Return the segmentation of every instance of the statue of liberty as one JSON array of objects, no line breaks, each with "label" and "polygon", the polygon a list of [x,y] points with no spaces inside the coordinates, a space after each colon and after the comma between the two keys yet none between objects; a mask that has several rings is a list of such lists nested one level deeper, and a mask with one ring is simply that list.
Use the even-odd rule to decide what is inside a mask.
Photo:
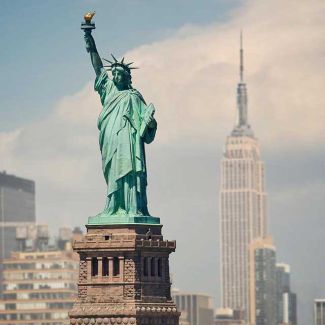
[{"label": "statue of liberty", "polygon": [[[123,58],[119,62],[113,55],[111,60],[102,59],[109,64],[105,66],[98,53],[94,39],[90,31],[96,27],[90,22],[93,15],[87,14],[81,28],[85,31],[86,50],[90,55],[92,65],[96,74],[95,89],[99,94],[102,106],[102,110],[98,118],[99,142],[102,159],[102,168],[107,187],[107,194],[106,205],[103,212],[95,217],[90,217],[94,223],[100,223],[104,220],[119,220],[123,223],[132,220],[136,217],[140,217],[141,222],[148,219],[160,219],[158,218],[150,217],[147,206],[147,198],[146,194],[147,178],[145,151],[144,144],[149,144],[154,140],[157,124],[154,118],[154,108],[152,104],[147,105],[141,94],[132,87],[131,68],[132,63],[125,63]],[[111,79],[108,74],[109,70],[113,74]]]}]

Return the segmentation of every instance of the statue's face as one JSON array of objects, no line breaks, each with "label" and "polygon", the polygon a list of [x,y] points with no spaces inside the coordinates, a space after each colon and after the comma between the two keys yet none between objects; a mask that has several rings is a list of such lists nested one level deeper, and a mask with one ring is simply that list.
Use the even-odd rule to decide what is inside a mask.
[{"label": "statue's face", "polygon": [[112,73],[113,75],[113,81],[116,86],[119,90],[123,90],[128,88],[128,82],[129,82],[127,74],[121,69],[114,69]]}]

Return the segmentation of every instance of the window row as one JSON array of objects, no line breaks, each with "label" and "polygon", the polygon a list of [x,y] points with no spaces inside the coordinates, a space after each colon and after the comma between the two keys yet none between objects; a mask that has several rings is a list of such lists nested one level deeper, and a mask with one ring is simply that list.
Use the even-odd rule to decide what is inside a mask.
[{"label": "window row", "polygon": [[144,257],[143,260],[143,275],[146,276],[155,276],[162,277],[162,260],[161,258],[151,257]]},{"label": "window row", "polygon": [[[121,262],[119,257],[110,258],[106,257],[99,258],[95,257],[91,257],[91,276],[94,277],[101,276],[105,277],[112,276],[119,276],[121,271],[123,271],[119,269],[124,266],[119,262]],[[163,271],[163,267],[162,258],[152,257],[144,257],[143,259],[142,272],[143,276],[148,277],[148,276],[155,277],[155,276],[162,277]],[[101,263],[101,265],[98,264]]]},{"label": "window row", "polygon": [[[120,267],[119,258],[115,256],[112,260],[111,267],[109,262],[109,258],[103,256],[102,261],[102,272],[101,276],[109,276],[112,271],[112,276],[118,276],[120,273]],[[98,258],[94,256],[91,260],[91,275],[94,277],[99,275]]]}]

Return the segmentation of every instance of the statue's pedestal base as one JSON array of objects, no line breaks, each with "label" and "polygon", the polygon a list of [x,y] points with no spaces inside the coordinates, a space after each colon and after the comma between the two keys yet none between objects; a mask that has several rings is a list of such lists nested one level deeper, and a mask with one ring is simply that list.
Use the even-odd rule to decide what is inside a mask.
[{"label": "statue's pedestal base", "polygon": [[128,215],[124,214],[116,215],[109,215],[104,213],[106,212],[103,212],[99,214],[88,218],[88,225],[102,225],[123,224],[138,224],[155,225],[159,225],[160,223],[160,218],[155,217],[151,216],[135,215]]},{"label": "statue's pedestal base", "polygon": [[170,293],[169,254],[175,250],[177,242],[164,240],[161,231],[162,225],[150,225],[150,237],[148,233],[148,224],[129,224],[97,225],[87,224],[87,233],[83,240],[74,242],[74,249],[80,256],[80,267],[78,287],[78,298],[70,314],[70,324],[90,324],[153,325],[178,325],[179,315]]}]

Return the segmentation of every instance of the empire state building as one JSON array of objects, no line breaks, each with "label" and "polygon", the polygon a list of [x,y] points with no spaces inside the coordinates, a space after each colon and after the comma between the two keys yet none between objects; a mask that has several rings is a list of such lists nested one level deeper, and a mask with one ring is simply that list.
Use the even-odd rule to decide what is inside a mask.
[{"label": "empire state building", "polygon": [[221,174],[219,214],[220,220],[221,292],[222,305],[224,308],[239,309],[243,311],[246,319],[248,310],[249,281],[248,249],[249,243],[256,238],[266,236],[266,194],[264,188],[264,164],[260,157],[259,145],[248,122],[247,99],[247,91],[244,79],[243,48],[241,35],[240,58],[240,78],[237,89],[237,122],[231,133],[226,140],[225,148],[221,164]]}]

